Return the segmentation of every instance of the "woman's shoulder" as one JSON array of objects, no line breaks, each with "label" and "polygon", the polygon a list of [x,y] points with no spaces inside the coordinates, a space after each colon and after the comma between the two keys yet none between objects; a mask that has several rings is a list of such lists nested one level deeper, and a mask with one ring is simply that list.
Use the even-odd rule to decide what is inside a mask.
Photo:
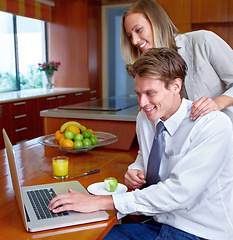
[{"label": "woman's shoulder", "polygon": [[211,31],[203,30],[200,30],[196,31],[188,32],[183,34],[181,34],[190,40],[195,41],[202,41],[202,43],[204,39],[209,41],[210,39],[221,38],[218,35]]}]

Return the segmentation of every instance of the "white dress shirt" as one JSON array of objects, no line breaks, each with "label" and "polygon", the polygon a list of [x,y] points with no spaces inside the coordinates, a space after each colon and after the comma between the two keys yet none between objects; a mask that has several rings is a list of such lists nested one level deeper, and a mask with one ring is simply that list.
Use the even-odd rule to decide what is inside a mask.
[{"label": "white dress shirt", "polygon": [[[163,131],[165,142],[165,151],[162,157],[159,174],[162,181],[141,190],[138,189],[134,191],[121,194],[113,195],[114,204],[120,214],[142,214],[154,217],[156,221],[169,225],[200,237],[212,240],[233,240],[233,152],[232,125],[230,120],[224,113],[217,111],[212,112],[194,121],[190,120],[189,116],[192,102],[184,98],[180,107],[177,112],[164,122],[167,131]],[[152,122],[148,120],[144,112],[140,111],[137,117],[137,125],[136,127],[139,145],[139,151],[135,162],[128,167],[131,169],[140,169],[146,173],[148,160],[155,132],[157,122]]]},{"label": "white dress shirt", "polygon": [[[226,42],[213,32],[202,30],[177,35],[175,39],[177,47],[179,47],[178,52],[183,58],[187,64],[188,69],[184,84],[187,92],[188,99],[195,101],[203,97],[209,97],[213,99],[223,94],[228,96],[233,97],[233,50]],[[233,123],[233,106],[223,110],[231,119]]]}]

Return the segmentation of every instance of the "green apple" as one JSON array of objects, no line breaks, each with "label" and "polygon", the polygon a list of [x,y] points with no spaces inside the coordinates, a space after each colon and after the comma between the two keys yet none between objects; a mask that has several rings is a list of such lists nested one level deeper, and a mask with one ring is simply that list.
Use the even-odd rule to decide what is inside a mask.
[{"label": "green apple", "polygon": [[99,141],[99,139],[94,135],[92,135],[90,139],[92,143],[92,145],[97,145]]},{"label": "green apple", "polygon": [[74,137],[74,141],[81,140],[81,142],[84,138],[83,135],[79,133],[80,134],[75,134]]},{"label": "green apple", "polygon": [[83,147],[83,142],[80,140],[76,140],[74,143],[74,148],[78,148]]},{"label": "green apple", "polygon": [[104,180],[106,190],[110,192],[113,192],[117,189],[118,183],[117,179],[113,177],[109,177]]},{"label": "green apple", "polygon": [[73,131],[69,131],[71,130],[67,131],[64,133],[64,137],[67,139],[71,139],[71,141],[74,137],[74,135]]},{"label": "green apple", "polygon": [[88,138],[89,139],[92,135],[91,131],[87,129],[83,131],[82,134],[84,137],[84,138]]},{"label": "green apple", "polygon": [[89,138],[85,138],[82,142],[83,142],[83,146],[88,147],[88,146],[92,146],[92,143],[90,139]]}]

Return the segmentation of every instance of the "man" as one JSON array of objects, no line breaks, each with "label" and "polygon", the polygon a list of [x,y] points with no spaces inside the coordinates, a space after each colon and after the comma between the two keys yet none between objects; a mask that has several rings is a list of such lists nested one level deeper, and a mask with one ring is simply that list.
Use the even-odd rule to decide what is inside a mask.
[{"label": "man", "polygon": [[[142,223],[126,224],[117,225],[107,234],[106,239],[147,239],[177,240],[186,239],[233,240],[233,153],[232,126],[230,120],[223,112],[215,111],[193,121],[189,118],[192,102],[180,97],[180,93],[186,73],[186,64],[177,52],[170,49],[162,48],[148,50],[142,57],[133,64],[127,66],[128,73],[135,78],[135,91],[138,97],[139,104],[142,109],[138,114],[136,127],[139,145],[139,151],[136,161],[129,168],[125,176],[126,185],[134,191],[111,196],[93,196],[69,190],[68,194],[55,197],[50,203],[49,208],[55,212],[66,210],[73,210],[83,212],[89,212],[99,210],[118,210],[120,215],[133,214],[142,214],[146,216],[151,216],[151,220]],[[160,161],[158,177],[160,181],[149,183],[150,176],[156,175],[153,161],[156,157],[149,157],[152,147],[157,124],[165,126],[165,130],[160,134],[162,155],[156,162]],[[65,206],[54,209],[61,204]]]}]

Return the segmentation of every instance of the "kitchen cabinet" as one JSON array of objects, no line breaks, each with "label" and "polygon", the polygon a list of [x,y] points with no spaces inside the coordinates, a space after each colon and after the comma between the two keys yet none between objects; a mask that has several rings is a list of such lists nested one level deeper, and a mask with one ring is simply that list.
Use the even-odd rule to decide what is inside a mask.
[{"label": "kitchen cabinet", "polygon": [[98,94],[97,90],[93,90],[91,91],[90,92],[90,96],[89,100],[92,101],[99,99],[98,98]]},{"label": "kitchen cabinet", "polygon": [[191,11],[191,27],[192,31],[203,29],[204,30],[208,30],[214,32],[222,38],[233,48],[233,0],[216,0],[213,5],[213,1],[209,0],[192,0]]},{"label": "kitchen cabinet", "polygon": [[[8,123],[9,121],[9,111],[8,104],[0,104],[0,130],[1,128],[1,131],[4,127],[7,132],[11,131],[10,130],[10,127]],[[3,138],[2,131],[0,133],[0,149],[4,148],[4,143]]]},{"label": "kitchen cabinet", "polygon": [[5,127],[8,134],[10,138],[14,144],[25,140],[34,138],[37,136],[36,133],[37,126],[36,115],[38,111],[37,106],[37,99],[29,99],[31,100],[26,100],[7,103],[6,102],[3,106],[3,116],[4,120],[3,123],[3,127]]},{"label": "kitchen cabinet", "polygon": [[223,22],[227,22],[228,20],[228,16],[230,0],[215,0],[213,5],[213,0],[192,0],[191,10],[192,10],[191,18],[191,22],[194,23],[210,23],[219,22],[217,23]]},{"label": "kitchen cabinet", "polygon": [[89,101],[90,99],[90,92],[79,92],[75,93],[69,94],[69,103],[66,105],[70,104],[73,104],[81,102]]},{"label": "kitchen cabinet", "polygon": [[[40,115],[40,111],[50,109],[57,108],[61,106],[87,101],[89,101],[90,97],[90,91],[82,91],[84,92],[64,93],[66,94],[50,95],[45,97],[41,97],[29,98],[28,99],[11,101],[0,104],[0,129],[5,128],[8,135],[13,144],[17,144],[17,143],[38,137],[43,135],[43,119]],[[0,133],[0,149],[4,148],[4,144],[3,140],[2,133]]]},{"label": "kitchen cabinet", "polygon": [[37,117],[38,121],[37,136],[39,136],[43,135],[43,120],[40,116],[40,111],[56,108],[57,108],[60,106],[83,102],[85,101],[89,101],[90,95],[89,91],[85,92],[80,92],[67,94],[63,94],[55,96],[53,96],[41,98],[38,99],[38,108]]},{"label": "kitchen cabinet", "polygon": [[181,33],[187,32],[191,30],[191,11],[190,13],[191,5],[191,0],[160,0],[159,2],[174,24],[179,30]]}]

